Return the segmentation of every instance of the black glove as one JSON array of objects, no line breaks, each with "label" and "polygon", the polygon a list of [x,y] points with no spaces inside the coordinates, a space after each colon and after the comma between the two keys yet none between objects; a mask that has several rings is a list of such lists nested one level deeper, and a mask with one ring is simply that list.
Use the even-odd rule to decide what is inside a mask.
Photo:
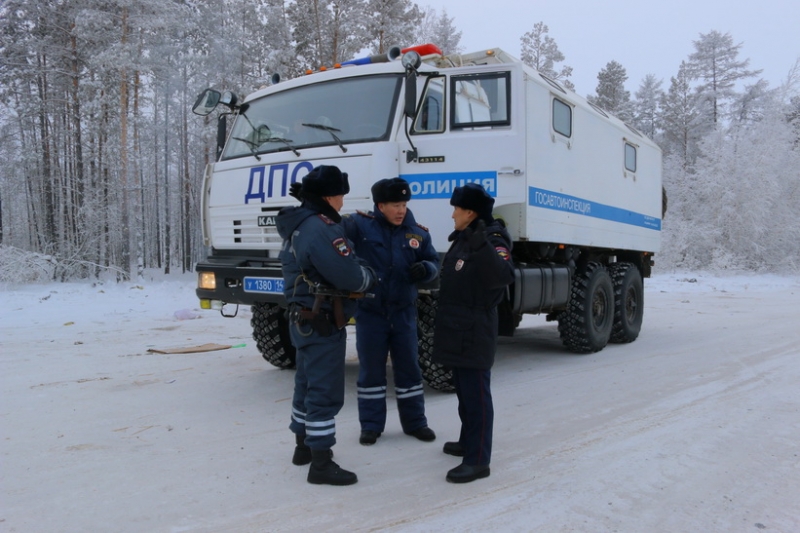
[{"label": "black glove", "polygon": [[469,247],[471,251],[476,251],[487,242],[486,229],[486,225],[484,219],[479,219],[474,228],[468,228],[464,231],[467,236]]},{"label": "black glove", "polygon": [[411,265],[410,270],[410,277],[412,282],[417,282],[425,278],[427,274],[427,270],[425,266],[422,262],[418,262]]}]

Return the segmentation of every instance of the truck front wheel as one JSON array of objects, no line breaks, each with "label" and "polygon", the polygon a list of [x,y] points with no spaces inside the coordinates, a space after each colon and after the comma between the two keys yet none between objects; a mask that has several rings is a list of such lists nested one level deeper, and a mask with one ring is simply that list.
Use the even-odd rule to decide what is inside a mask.
[{"label": "truck front wheel", "polygon": [[616,343],[630,343],[638,337],[643,319],[643,284],[641,275],[638,269],[632,263],[614,263],[609,269],[614,289],[614,317],[613,326],[609,342]]},{"label": "truck front wheel", "polygon": [[608,342],[611,334],[614,316],[614,291],[612,281],[607,270],[600,263],[589,262],[584,271],[575,277],[572,284],[570,298],[565,311],[560,315],[558,328],[562,342],[566,348],[577,353],[590,353],[602,350]]},{"label": "truck front wheel", "polygon": [[296,351],[290,340],[288,319],[284,316],[285,310],[277,304],[259,302],[252,306],[252,312],[251,325],[253,329],[253,337],[263,358],[274,366],[284,369],[295,368],[296,362]]},{"label": "truck front wheel", "polygon": [[418,340],[418,360],[423,379],[431,388],[444,392],[450,392],[454,390],[452,371],[437,363],[432,360],[434,337],[434,324],[437,300],[431,296],[426,294],[418,296],[417,305],[418,318],[417,322]]}]

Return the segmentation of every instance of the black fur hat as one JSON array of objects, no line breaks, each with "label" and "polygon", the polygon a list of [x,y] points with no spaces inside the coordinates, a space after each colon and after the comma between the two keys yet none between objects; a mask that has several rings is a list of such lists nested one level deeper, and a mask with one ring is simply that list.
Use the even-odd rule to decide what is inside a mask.
[{"label": "black fur hat", "polygon": [[407,181],[401,178],[398,177],[394,178],[389,178],[380,180],[373,185],[371,189],[374,203],[405,202],[409,201],[411,197],[410,187]]},{"label": "black fur hat", "polygon": [[492,220],[492,211],[495,200],[486,191],[481,185],[474,183],[468,183],[463,186],[456,187],[450,200],[451,205],[475,211],[479,217],[489,221]]},{"label": "black fur hat", "polygon": [[304,196],[312,195],[319,197],[328,197],[348,194],[350,190],[348,178],[348,174],[341,172],[338,167],[331,165],[322,165],[316,167],[305,176],[302,180],[302,192]]}]

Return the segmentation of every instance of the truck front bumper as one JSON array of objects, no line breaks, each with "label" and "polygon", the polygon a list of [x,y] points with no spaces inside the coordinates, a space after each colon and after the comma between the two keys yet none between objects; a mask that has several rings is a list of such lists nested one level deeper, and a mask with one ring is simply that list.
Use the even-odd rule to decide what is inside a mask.
[{"label": "truck front bumper", "polygon": [[195,268],[198,276],[197,296],[200,300],[201,307],[207,309],[219,309],[225,304],[252,305],[259,302],[280,304],[285,307],[285,300],[283,292],[283,279],[280,262],[276,259],[217,256],[208,258],[205,262],[198,263]]}]

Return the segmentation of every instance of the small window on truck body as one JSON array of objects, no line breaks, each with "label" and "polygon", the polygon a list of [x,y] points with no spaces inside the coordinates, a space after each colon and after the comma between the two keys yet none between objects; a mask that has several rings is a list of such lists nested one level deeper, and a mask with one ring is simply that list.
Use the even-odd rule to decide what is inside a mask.
[{"label": "small window on truck body", "polygon": [[554,98],[552,111],[553,115],[552,120],[553,129],[558,133],[566,137],[570,138],[572,134],[572,107],[558,98]]},{"label": "small window on truck body", "polygon": [[452,129],[504,126],[510,125],[510,75],[508,72],[476,74],[452,76],[450,80],[450,94],[449,99],[451,112],[450,125]]},{"label": "small window on truck body", "polygon": [[636,172],[637,166],[637,151],[635,146],[630,143],[626,142],[625,144],[624,155],[625,168],[630,172]]}]

